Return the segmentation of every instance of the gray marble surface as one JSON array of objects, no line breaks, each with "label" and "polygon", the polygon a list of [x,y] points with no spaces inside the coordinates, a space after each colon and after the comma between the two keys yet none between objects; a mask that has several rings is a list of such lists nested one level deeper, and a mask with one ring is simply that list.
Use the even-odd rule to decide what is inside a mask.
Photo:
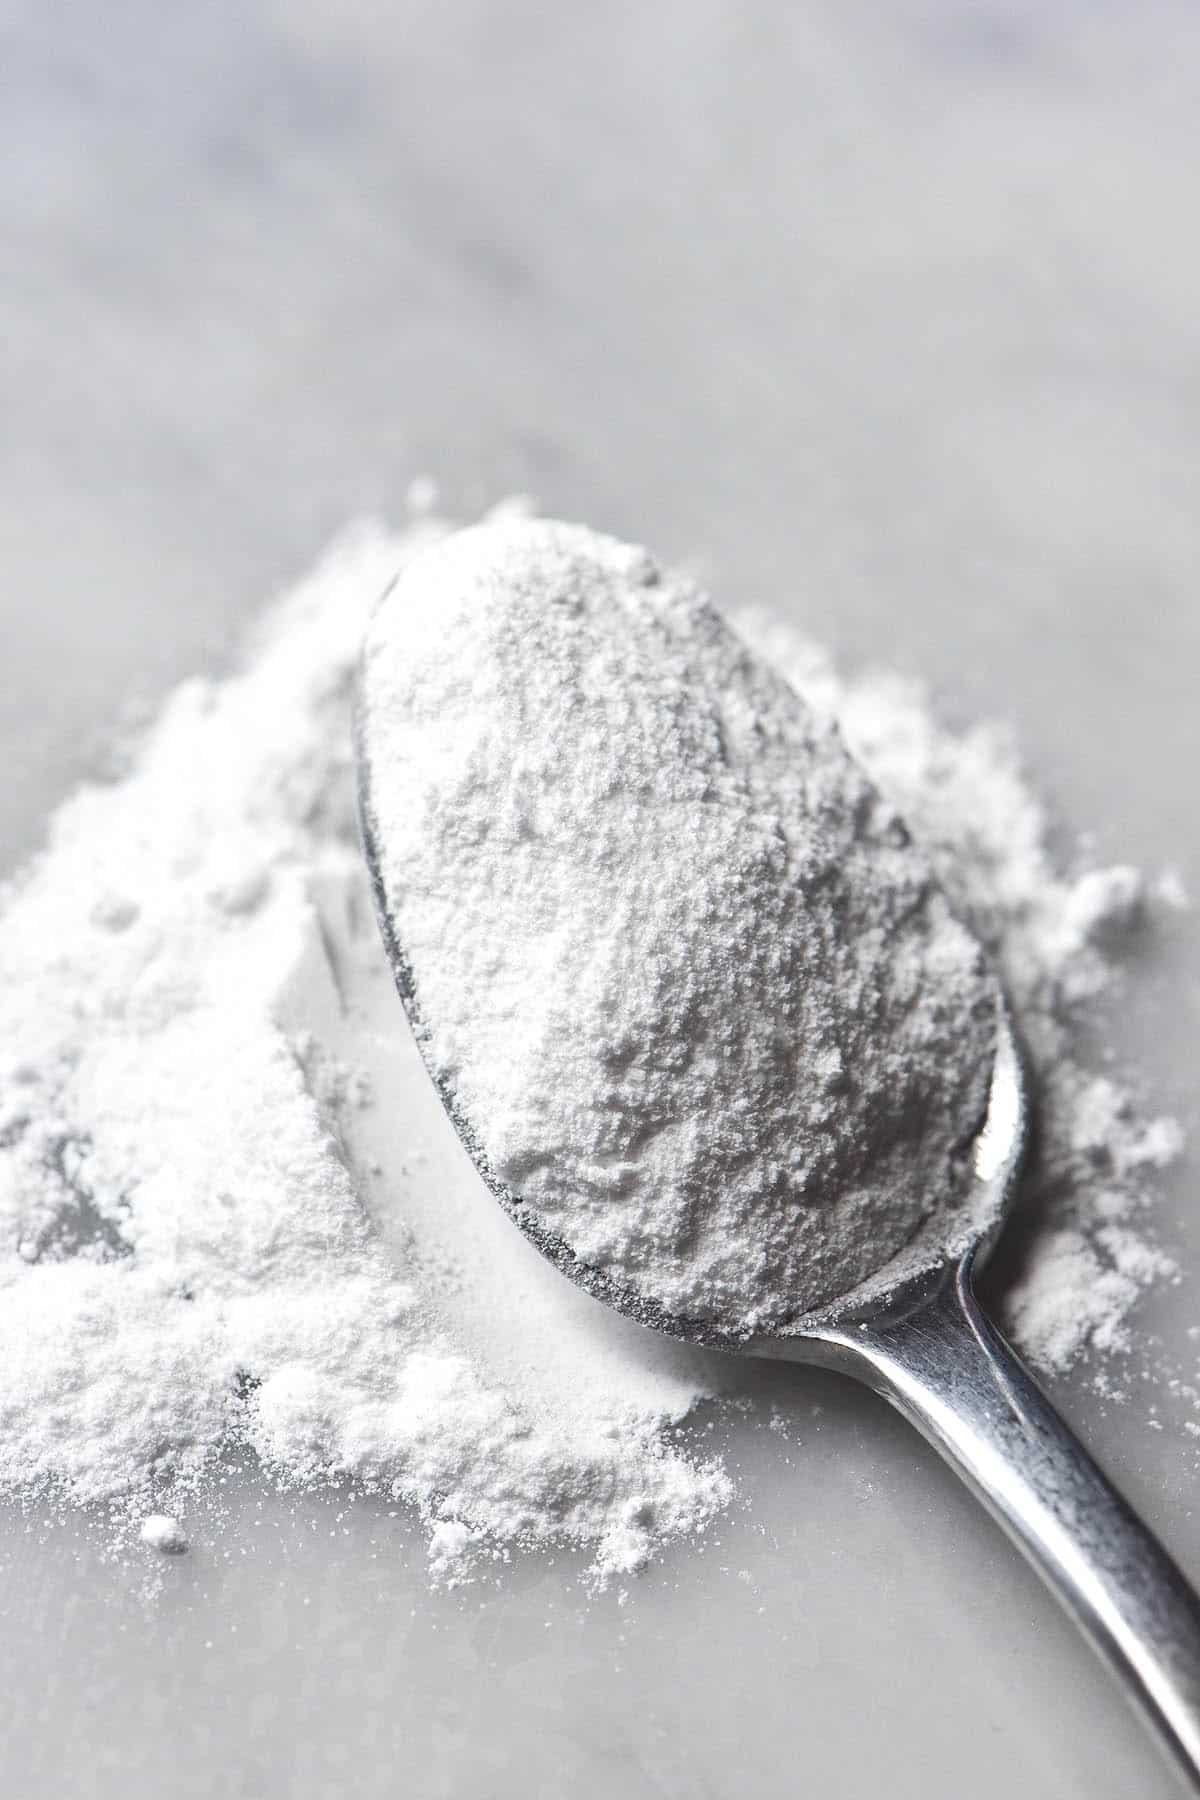
[{"label": "gray marble surface", "polygon": [[[721,594],[783,607],[852,659],[882,659],[931,679],[951,713],[1011,719],[1059,812],[1113,856],[1176,867],[1199,890],[1200,496],[1197,491],[1200,258],[1194,225],[1200,20],[1181,5],[815,1],[802,7],[668,0],[658,4],[217,0],[203,7],[4,0],[0,10],[0,845],[9,866],[38,842],[48,808],[95,755],[117,714],[229,655],[239,627],[354,512],[399,513],[407,482],[428,471],[462,513],[514,489],[700,565]],[[1174,1791],[1113,1691],[1013,1554],[898,1418],[835,1379],[775,1370],[747,1390],[782,1407],[798,1443],[742,1422],[717,1424],[745,1499],[703,1548],[672,1553],[629,1594],[585,1603],[574,1558],[516,1564],[500,1586],[429,1598],[410,1526],[346,1495],[281,1499],[246,1474],[229,1485],[230,1528],[171,1565],[153,1603],[88,1531],[32,1513],[0,1515],[0,1779],[13,1796],[307,1800],[337,1795],[506,1800],[772,1796],[1156,1799]],[[1075,1380],[1056,1397],[1197,1578],[1196,1445],[1170,1395],[1147,1386],[1117,1408]],[[1152,947],[1116,1010],[1110,1037],[1161,1103],[1196,1121],[1200,943],[1184,917]],[[1193,1369],[1191,1278],[1146,1308],[1141,1325]],[[1190,1269],[1200,1268],[1191,1168],[1173,1183],[1163,1233]]]}]

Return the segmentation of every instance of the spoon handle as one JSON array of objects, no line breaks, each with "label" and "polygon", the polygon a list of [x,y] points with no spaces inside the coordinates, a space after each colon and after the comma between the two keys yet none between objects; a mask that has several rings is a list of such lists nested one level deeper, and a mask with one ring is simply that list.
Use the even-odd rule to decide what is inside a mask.
[{"label": "spoon handle", "polygon": [[1079,1444],[975,1300],[969,1256],[910,1312],[824,1333],[824,1360],[867,1382],[898,1408],[953,1466],[1025,1554],[1120,1681],[1194,1793],[1200,1793],[1200,1602],[1176,1565]]}]

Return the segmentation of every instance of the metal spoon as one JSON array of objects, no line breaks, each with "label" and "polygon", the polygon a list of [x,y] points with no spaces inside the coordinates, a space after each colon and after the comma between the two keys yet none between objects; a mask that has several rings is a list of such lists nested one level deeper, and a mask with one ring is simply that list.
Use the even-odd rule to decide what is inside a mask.
[{"label": "metal spoon", "polygon": [[[453,1093],[434,1075],[445,1108],[484,1181],[516,1224],[563,1274],[621,1313],[677,1338],[739,1354],[825,1366],[855,1376],[892,1403],[944,1457],[1013,1539],[1120,1682],[1192,1792],[1200,1794],[1200,1602],[1173,1561],[1074,1437],[975,1299],[974,1277],[992,1248],[1016,1185],[1027,1137],[1028,1110],[1021,1058],[1008,1014],[1001,1012],[987,1115],[974,1149],[974,1190],[948,1241],[945,1214],[936,1213],[919,1238],[854,1290],[774,1335],[757,1335],[671,1315],[655,1301],[582,1262],[563,1239],[549,1232],[490,1169],[481,1132],[463,1114]],[[357,752],[360,827],[382,936],[399,993],[422,1053],[430,1034],[385,893],[371,788],[370,748],[360,710]]]}]

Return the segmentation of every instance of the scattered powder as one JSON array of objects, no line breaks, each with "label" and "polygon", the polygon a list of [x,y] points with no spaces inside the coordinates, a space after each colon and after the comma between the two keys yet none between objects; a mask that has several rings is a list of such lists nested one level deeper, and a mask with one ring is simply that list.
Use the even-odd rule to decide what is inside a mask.
[{"label": "scattered powder", "polygon": [[847,754],[835,722],[817,718],[779,674],[747,650],[690,582],[664,576],[646,552],[578,527],[518,517],[456,533],[412,562],[372,619],[364,659],[362,735],[371,760],[368,818],[427,1059],[499,1183],[590,1265],[673,1314],[742,1330],[770,1329],[854,1288],[910,1240],[932,1207],[959,1210],[971,1178],[968,1152],[986,1111],[998,998],[978,944],[957,920],[902,822]]},{"label": "scattered powder", "polygon": [[[127,1530],[180,1515],[230,1454],[252,1453],[284,1485],[343,1481],[417,1510],[427,1526],[434,1574],[451,1581],[516,1544],[584,1543],[598,1580],[640,1567],[660,1541],[700,1531],[731,1498],[727,1474],[685,1446],[674,1426],[730,1372],[728,1364],[642,1332],[561,1280],[484,1193],[425,1076],[380,951],[354,831],[348,712],[353,671],[369,608],[398,570],[445,531],[432,518],[399,537],[365,528],[340,543],[310,579],[268,613],[239,675],[181,686],[117,780],[80,791],[52,819],[46,851],[0,897],[0,1490],[123,1507]],[[1002,737],[986,729],[956,736],[936,725],[919,691],[884,677],[845,681],[793,631],[754,618],[740,621],[819,713],[835,717],[882,794],[906,818],[957,909],[986,940],[1010,987],[1034,1061],[1044,1131],[1030,1192],[1030,1256],[1008,1304],[1023,1347],[1051,1368],[1120,1345],[1129,1304],[1169,1267],[1147,1238],[1141,1213],[1156,1174],[1179,1150],[1173,1125],[1141,1119],[1121,1087],[1075,1062],[1074,1010],[1100,988],[1145,899],[1126,870],[1062,880],[1045,852],[1043,820]]]}]

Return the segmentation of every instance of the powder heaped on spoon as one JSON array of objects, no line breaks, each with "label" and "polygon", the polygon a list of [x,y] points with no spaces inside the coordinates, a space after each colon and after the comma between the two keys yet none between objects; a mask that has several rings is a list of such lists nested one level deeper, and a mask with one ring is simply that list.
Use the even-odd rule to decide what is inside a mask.
[{"label": "powder heaped on spoon", "polygon": [[746,648],[692,583],[662,575],[646,552],[576,526],[507,518],[454,535],[412,562],[375,614],[365,648],[362,697],[367,819],[427,1061],[500,1185],[591,1266],[679,1317],[765,1330],[850,1290],[908,1242],[933,1209],[962,1204],[968,1150],[985,1112],[997,992],[978,944],[953,914],[924,856],[829,725]]}]

